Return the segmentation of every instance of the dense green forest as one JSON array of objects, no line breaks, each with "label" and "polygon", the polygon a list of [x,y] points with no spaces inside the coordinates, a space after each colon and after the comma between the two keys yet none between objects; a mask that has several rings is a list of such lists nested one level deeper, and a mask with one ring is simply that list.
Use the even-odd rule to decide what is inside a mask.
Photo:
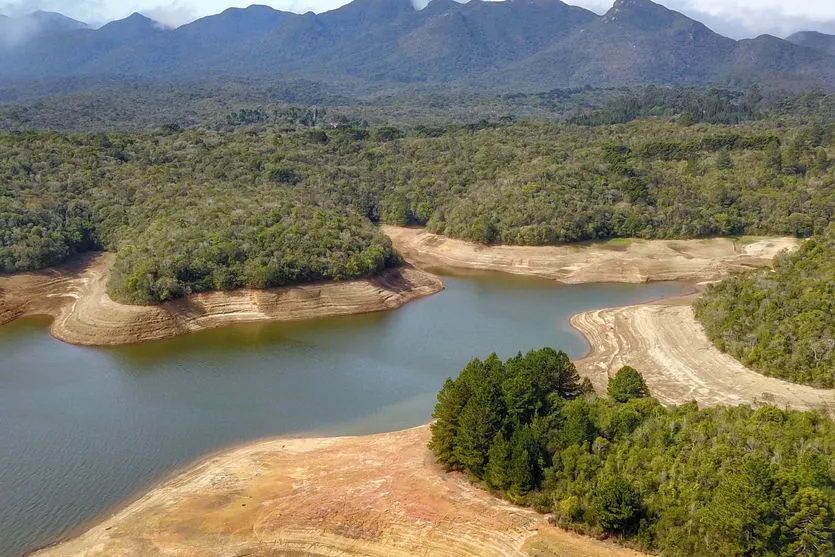
[{"label": "dense green forest", "polygon": [[[219,128],[165,126],[155,131],[63,135],[44,132],[16,132],[0,136],[0,273],[39,269],[91,248],[119,252],[110,288],[115,298],[132,302],[162,301],[200,290],[282,285],[321,279],[344,279],[372,275],[396,260],[389,243],[373,226],[380,222],[426,226],[432,231],[477,242],[537,245],[621,237],[676,238],[753,234],[810,235],[825,229],[835,211],[835,124],[822,120],[829,96],[805,95],[780,112],[775,109],[735,125],[700,122],[666,114],[700,97],[694,93],[662,94],[649,89],[636,99],[639,107],[656,101],[668,107],[661,116],[611,124],[503,120],[464,125],[372,126],[339,118],[317,109],[286,109],[279,115],[243,108],[227,114]],[[730,107],[762,105],[717,91],[703,94]],[[614,101],[613,114],[620,114],[621,101]]]},{"label": "dense green forest", "polygon": [[806,242],[794,253],[776,257],[773,270],[761,270],[730,278],[711,286],[695,305],[696,314],[712,341],[747,365],[763,373],[795,382],[830,388],[835,387],[835,223],[820,235]]},{"label": "dense green forest", "polygon": [[[283,163],[281,153],[293,148],[298,171],[302,159],[325,174],[328,170],[317,163],[317,149],[305,149],[312,141],[306,136],[238,136],[196,132],[181,134],[59,136],[52,134],[28,134],[0,137],[0,271],[35,269],[56,263],[75,253],[101,247],[119,253],[109,289],[116,299],[138,303],[165,301],[191,292],[247,286],[260,288],[305,282],[371,276],[397,261],[389,241],[340,192],[298,185],[299,177]],[[334,159],[339,159],[338,148],[334,148]]]},{"label": "dense green forest", "polygon": [[430,447],[439,463],[448,470],[460,470],[510,500],[552,513],[557,524],[588,533],[613,535],[627,544],[666,555],[752,555],[827,556],[833,554],[833,512],[835,508],[835,424],[823,413],[782,410],[772,406],[699,409],[695,403],[666,408],[649,396],[638,371],[625,367],[610,381],[609,397],[599,397],[580,382],[576,370],[565,353],[547,348],[501,361],[496,355],[470,362],[455,380],[449,378],[437,398]]}]

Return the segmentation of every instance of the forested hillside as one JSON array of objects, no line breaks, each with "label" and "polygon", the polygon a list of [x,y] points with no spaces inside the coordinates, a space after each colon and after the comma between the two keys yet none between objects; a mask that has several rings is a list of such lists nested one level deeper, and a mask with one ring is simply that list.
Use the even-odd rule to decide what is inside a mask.
[{"label": "forested hillside", "polygon": [[610,383],[609,398],[598,397],[580,384],[575,368],[564,353],[547,348],[501,361],[496,355],[469,363],[456,380],[448,379],[438,396],[430,446],[439,463],[448,470],[461,470],[512,501],[552,513],[559,525],[588,533],[608,534],[627,544],[665,555],[743,555],[826,556],[833,555],[833,511],[835,507],[835,428],[831,419],[820,413],[781,410],[772,406],[699,409],[694,404],[665,408],[648,396],[639,373],[624,367]]},{"label": "forested hillside", "polygon": [[[192,292],[248,286],[260,288],[321,280],[341,280],[375,275],[396,260],[389,241],[352,205],[353,201],[337,189],[317,188],[319,181],[326,181],[329,169],[320,165],[315,141],[303,135],[267,136],[162,133],[135,136],[124,134],[67,137],[49,134],[28,134],[0,137],[0,269],[7,272],[34,269],[57,263],[73,253],[102,248],[119,252],[109,290],[119,300],[140,303],[165,301]],[[299,186],[301,168],[318,168],[318,176],[307,176],[307,186]],[[288,151],[294,153],[294,170],[281,162]],[[330,160],[338,165],[343,156],[334,145]],[[353,161],[350,143],[345,146],[347,159]]]},{"label": "forested hillside", "polygon": [[374,223],[424,224],[438,233],[479,242],[536,245],[620,237],[675,238],[751,234],[784,234],[807,236],[825,229],[835,210],[835,125],[793,115],[767,118],[736,125],[681,122],[680,116],[593,126],[565,123],[528,122],[400,129],[385,126],[369,130],[346,125],[328,130],[291,125],[229,127],[228,131],[166,127],[158,132],[67,135],[25,132],[0,136],[0,270],[7,272],[35,269],[58,263],[71,254],[101,248],[120,252],[111,290],[119,299],[137,302],[162,301],[194,291],[245,286],[261,287],[324,279],[342,279],[373,274],[394,260],[388,241],[372,228]]},{"label": "forested hillside", "polygon": [[821,387],[835,388],[835,224],[831,224],[822,234],[804,243],[797,252],[776,258],[773,270],[757,271],[729,278],[720,283],[710,286],[707,292],[695,305],[696,315],[715,344],[747,365],[763,373],[791,381]]}]

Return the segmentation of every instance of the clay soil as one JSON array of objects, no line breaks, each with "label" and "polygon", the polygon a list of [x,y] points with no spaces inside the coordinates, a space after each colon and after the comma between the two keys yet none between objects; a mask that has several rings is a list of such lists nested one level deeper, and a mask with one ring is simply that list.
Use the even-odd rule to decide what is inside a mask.
[{"label": "clay soil", "polygon": [[430,432],[427,426],[404,431],[363,437],[315,439],[278,439],[252,444],[208,459],[147,494],[117,514],[72,541],[36,553],[40,557],[68,557],[175,556],[179,557],[248,556],[278,557],[303,556],[340,557],[356,555],[376,557],[451,556],[469,557],[516,556],[558,557],[577,556],[621,557],[641,555],[608,542],[583,537],[549,526],[542,515],[510,505],[471,485],[464,475],[442,472],[436,467],[426,446]]},{"label": "clay soil", "polygon": [[646,304],[585,312],[572,317],[571,324],[585,335],[592,348],[589,355],[575,363],[581,375],[589,377],[598,392],[604,392],[609,378],[624,364],[640,370],[653,396],[666,404],[677,404],[695,400],[701,406],[759,404],[767,403],[794,409],[820,409],[835,414],[835,390],[814,388],[767,377],[749,369],[732,357],[720,351],[712,344],[695,318],[691,305],[694,296]]}]

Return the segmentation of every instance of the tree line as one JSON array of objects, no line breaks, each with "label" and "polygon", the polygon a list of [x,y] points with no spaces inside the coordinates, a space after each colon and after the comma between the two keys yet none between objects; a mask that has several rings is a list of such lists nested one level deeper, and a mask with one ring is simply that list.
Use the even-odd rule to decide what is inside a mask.
[{"label": "tree line", "polygon": [[759,372],[798,383],[827,388],[835,387],[835,224],[831,224],[822,234],[804,242],[795,253],[779,255],[775,260],[773,270],[760,270],[729,278],[708,288],[707,292],[695,303],[695,313],[709,337],[718,347]]},{"label": "tree line", "polygon": [[[659,118],[595,126],[535,121],[481,122],[464,126],[364,129],[347,124],[331,128],[234,129],[227,131],[167,126],[157,131],[81,134],[26,132],[0,135],[0,273],[39,269],[90,249],[106,249],[119,254],[110,292],[125,302],[163,301],[196,291],[370,276],[397,261],[389,243],[373,227],[377,224],[425,225],[433,232],[482,243],[543,245],[620,237],[683,238],[753,234],[810,235],[824,230],[835,212],[835,125],[790,112],[788,116],[764,118],[738,125],[700,123],[686,126]],[[237,119],[260,119],[257,114],[243,112]]]},{"label": "tree line", "polygon": [[429,447],[444,469],[464,471],[474,480],[514,502],[551,514],[556,524],[590,534],[612,536],[629,545],[666,555],[751,555],[820,556],[833,555],[833,511],[835,507],[835,426],[824,413],[781,410],[772,406],[699,409],[695,403],[666,408],[650,396],[639,371],[625,366],[609,382],[608,397],[598,396],[579,376],[565,353],[547,348],[501,361],[496,355],[471,361],[456,379],[448,379],[438,396]]}]

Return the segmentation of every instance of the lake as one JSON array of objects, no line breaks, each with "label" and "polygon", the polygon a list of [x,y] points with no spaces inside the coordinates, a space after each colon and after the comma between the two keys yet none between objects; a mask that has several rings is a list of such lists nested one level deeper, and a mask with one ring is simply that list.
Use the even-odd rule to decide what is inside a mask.
[{"label": "lake", "polygon": [[494,351],[503,357],[548,345],[566,351],[574,359],[588,352],[586,340],[567,323],[575,312],[645,301],[689,291],[686,286],[674,283],[562,286],[550,281],[497,274],[469,273],[445,276],[446,291],[390,312],[285,324],[241,324],[157,342],[114,348],[93,348],[68,345],[48,336],[49,320],[30,317],[0,328],[0,556],[13,557],[60,539],[135,496],[152,483],[208,453],[266,436],[367,434],[402,429],[427,422],[445,377],[456,375],[472,357],[485,357]]}]

